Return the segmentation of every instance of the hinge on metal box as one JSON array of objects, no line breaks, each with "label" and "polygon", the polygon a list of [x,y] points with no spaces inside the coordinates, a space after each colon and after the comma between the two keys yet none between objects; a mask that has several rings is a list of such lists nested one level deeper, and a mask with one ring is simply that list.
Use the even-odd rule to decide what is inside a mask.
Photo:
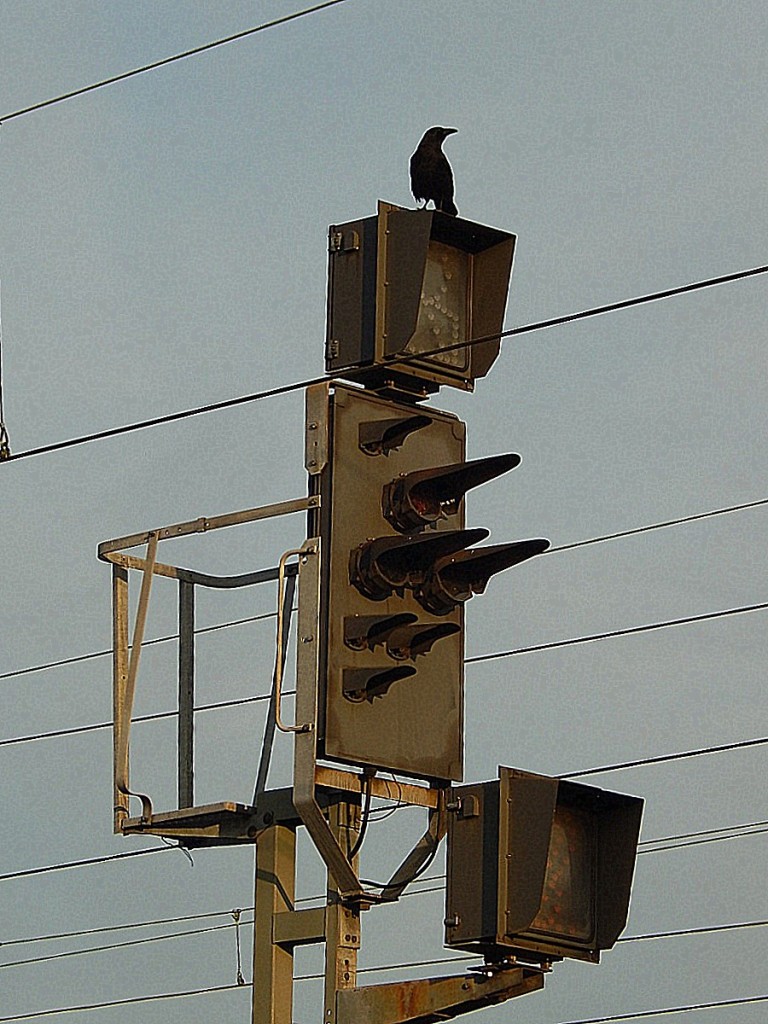
[{"label": "hinge on metal box", "polygon": [[339,341],[335,339],[328,339],[326,342],[326,347],[325,356],[326,360],[330,360],[338,358],[339,355],[340,345]]},{"label": "hinge on metal box", "polygon": [[358,232],[353,230],[347,232],[345,237],[344,231],[331,229],[329,233],[329,252],[334,253],[339,253],[359,250],[360,246],[360,238]]}]

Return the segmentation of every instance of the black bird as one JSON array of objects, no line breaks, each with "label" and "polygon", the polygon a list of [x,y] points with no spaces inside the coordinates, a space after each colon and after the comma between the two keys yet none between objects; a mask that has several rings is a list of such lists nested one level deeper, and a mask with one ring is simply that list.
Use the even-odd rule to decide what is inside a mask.
[{"label": "black bird", "polygon": [[452,171],[449,163],[442,150],[442,144],[446,137],[456,132],[455,128],[432,127],[425,133],[410,160],[411,190],[417,202],[424,201],[425,208],[430,199],[434,202],[435,209],[454,216],[459,213],[453,201],[454,187]]}]

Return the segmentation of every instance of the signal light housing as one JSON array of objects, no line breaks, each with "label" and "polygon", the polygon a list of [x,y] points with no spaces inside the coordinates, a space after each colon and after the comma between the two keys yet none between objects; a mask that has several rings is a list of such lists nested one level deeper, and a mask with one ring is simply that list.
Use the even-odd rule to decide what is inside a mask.
[{"label": "signal light housing", "polygon": [[467,491],[515,467],[521,459],[514,453],[465,462],[465,424],[452,414],[400,402],[351,386],[336,383],[311,387],[307,393],[307,467],[318,508],[311,513],[310,532],[323,538],[320,605],[321,665],[321,717],[317,731],[319,757],[442,782],[461,780],[463,767],[464,602],[484,589],[491,575],[546,548],[547,540],[477,548],[489,535],[484,527],[465,529],[464,499]]},{"label": "signal light housing", "polygon": [[453,607],[468,600],[476,594],[483,593],[491,576],[509,567],[545,551],[549,546],[549,540],[536,539],[461,551],[438,560],[424,581],[416,590],[416,598],[425,609],[436,615],[448,614]]},{"label": "signal light housing", "polygon": [[376,390],[406,391],[424,396],[445,384],[471,391],[477,378],[486,375],[499,353],[516,237],[506,232],[432,210],[410,210],[380,201],[377,216],[329,227],[328,312],[326,343],[326,372],[359,381]]},{"label": "signal light housing", "polygon": [[346,699],[354,703],[368,702],[373,703],[374,699],[384,697],[392,684],[402,679],[415,675],[416,669],[409,666],[403,666],[391,667],[385,666],[371,669],[345,669],[343,680],[343,694]]},{"label": "signal light housing", "polygon": [[460,551],[468,545],[488,536],[488,531],[483,529],[433,532],[429,535],[419,534],[412,536],[386,536],[367,541],[351,552],[349,581],[365,596],[375,600],[384,600],[395,594],[402,596],[406,588],[414,590],[424,581],[437,560]]},{"label": "signal light housing", "polygon": [[404,474],[393,480],[384,488],[382,503],[384,516],[397,531],[407,533],[421,529],[457,513],[460,501],[468,490],[503,474],[518,465],[522,459],[516,454],[494,456],[449,466],[426,469]]},{"label": "signal light housing", "polygon": [[641,799],[580,784],[501,767],[499,780],[454,789],[455,812],[449,821],[446,905],[446,945],[483,954],[490,963],[516,957],[540,963],[569,957],[598,963],[601,951],[613,946],[626,924],[643,804]]}]

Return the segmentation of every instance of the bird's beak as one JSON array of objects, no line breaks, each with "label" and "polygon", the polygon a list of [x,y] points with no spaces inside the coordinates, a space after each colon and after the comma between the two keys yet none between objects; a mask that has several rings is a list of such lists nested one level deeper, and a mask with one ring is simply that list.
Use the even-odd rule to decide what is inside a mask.
[{"label": "bird's beak", "polygon": [[443,130],[445,135],[453,134],[458,132],[458,130],[454,128],[444,128]]}]

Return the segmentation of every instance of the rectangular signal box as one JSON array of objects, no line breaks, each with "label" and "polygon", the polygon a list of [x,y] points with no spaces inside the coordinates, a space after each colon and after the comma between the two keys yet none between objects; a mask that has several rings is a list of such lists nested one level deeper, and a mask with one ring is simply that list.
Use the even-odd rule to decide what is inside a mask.
[{"label": "rectangular signal box", "polygon": [[464,527],[464,500],[442,509],[434,522],[420,526],[420,507],[403,508],[392,488],[405,474],[464,462],[466,425],[452,414],[384,399],[356,388],[339,384],[319,387],[308,399],[308,438],[323,437],[324,456],[309,458],[310,492],[321,495],[321,507],[309,529],[322,536],[321,627],[324,639],[320,680],[319,756],[355,765],[368,765],[431,780],[461,780],[463,764],[463,605],[459,602],[435,614],[415,592],[414,567],[425,555],[434,561],[436,551]]},{"label": "rectangular signal box", "polygon": [[576,783],[501,767],[499,780],[454,789],[454,812],[449,820],[446,907],[446,945],[483,954],[490,962],[516,956],[529,961],[545,962],[566,957],[598,962],[601,950],[612,947],[626,924],[643,804],[641,799]]}]

